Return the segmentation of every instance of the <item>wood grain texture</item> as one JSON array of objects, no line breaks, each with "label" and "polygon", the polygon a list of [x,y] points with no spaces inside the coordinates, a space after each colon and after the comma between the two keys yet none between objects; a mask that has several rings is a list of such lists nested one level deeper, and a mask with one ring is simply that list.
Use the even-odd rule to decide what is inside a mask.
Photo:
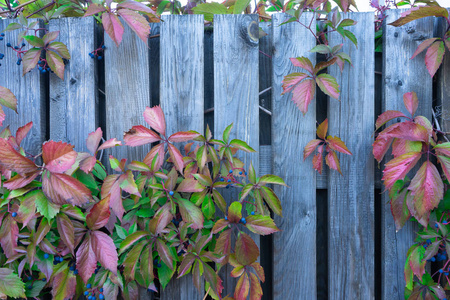
[{"label": "wood grain texture", "polygon": [[[289,188],[275,186],[275,191],[281,201],[283,209],[283,217],[276,217],[275,220],[281,231],[274,234],[273,299],[277,300],[292,299],[316,299],[316,176],[311,162],[303,162],[302,152],[307,143],[316,137],[316,102],[312,101],[305,117],[291,100],[291,94],[281,95],[283,77],[293,72],[301,72],[299,68],[293,66],[289,59],[293,57],[306,56],[315,64],[315,55],[309,52],[315,45],[315,40],[308,30],[297,23],[291,23],[279,26],[288,16],[276,13],[273,17],[273,44],[274,50],[272,58],[273,63],[272,132],[273,174],[283,177]],[[301,17],[301,23],[309,23],[314,16],[309,13],[303,13]],[[316,28],[314,19],[311,27]]]},{"label": "wood grain texture", "polygon": [[[204,130],[204,43],[204,20],[203,15],[191,15],[187,16],[165,15],[161,24],[161,37],[160,68],[160,103],[165,114],[167,126],[166,132],[169,135],[175,132],[193,130],[203,134]],[[192,275],[186,275],[179,279],[173,279],[161,294],[161,299],[170,300],[188,300],[203,299],[204,293],[197,290],[193,284]]]},{"label": "wood grain texture", "polygon": [[[149,68],[149,52],[148,48],[130,28],[123,21],[125,29],[122,42],[118,48],[106,33],[104,39],[107,50],[105,54],[105,89],[106,97],[105,101],[106,113],[106,139],[115,138],[119,140],[123,140],[123,134],[134,125],[150,126],[144,121],[143,114],[146,107],[151,105],[150,99]],[[105,152],[107,158],[110,153],[118,159],[127,158],[129,163],[133,160],[142,160],[150,149],[150,145],[136,147],[116,147]]]},{"label": "wood grain texture", "polygon": [[[444,56],[442,64],[438,71],[437,76],[436,95],[437,105],[439,105],[435,108],[435,112],[440,121],[442,131],[446,132],[450,132],[450,101],[449,97],[450,93],[450,56],[447,52]],[[441,18],[437,18],[435,21],[435,37],[442,36],[446,32],[448,24],[446,23],[445,19]],[[450,136],[446,137],[450,138]]]},{"label": "wood grain texture", "polygon": [[[234,126],[231,132],[230,139],[236,138],[245,141],[255,149],[259,149],[259,104],[258,51],[259,47],[258,40],[258,19],[256,15],[216,15],[214,21],[214,134],[215,138],[221,138],[223,131],[232,122]],[[223,295],[233,295],[236,280],[229,275],[232,269],[228,266],[223,268],[219,274],[224,281]],[[259,157],[258,153],[245,153],[241,151],[237,156],[244,162],[244,166],[248,168],[251,161],[258,175]],[[227,191],[222,194],[228,203],[237,199],[238,191]],[[259,238],[253,234],[254,241],[259,245]]]},{"label": "wood grain texture", "polygon": [[[412,60],[410,58],[420,43],[433,35],[433,18],[427,18],[412,22],[398,28],[388,25],[384,26],[383,73],[384,90],[382,110],[399,110],[407,113],[404,107],[402,99],[404,93],[413,91],[417,93],[419,101],[419,107],[416,114],[425,116],[431,120],[432,94],[432,82],[424,62],[425,51]],[[384,193],[382,199],[382,264],[382,299],[404,299],[404,267],[407,251],[413,243],[418,228],[413,222],[409,222],[396,234],[395,225],[391,214],[388,195]],[[390,10],[386,22],[388,24],[399,18],[402,10]]]},{"label": "wood grain texture", "polygon": [[[46,140],[47,125],[46,121],[47,113],[47,95],[45,89],[45,84],[46,76],[41,76],[38,70],[34,69],[22,77],[23,67],[16,64],[17,60],[16,52],[5,46],[9,41],[13,46],[17,45],[17,35],[18,31],[5,32],[4,40],[0,42],[0,52],[6,55],[0,62],[0,85],[9,89],[14,93],[18,101],[18,107],[17,105],[18,114],[9,108],[3,107],[6,117],[2,129],[9,126],[14,136],[17,129],[31,121],[33,122],[33,127],[21,145],[27,152],[37,155],[41,150],[42,143]],[[10,24],[16,20],[10,20],[4,19],[0,21],[0,33]],[[40,22],[35,28],[43,27],[43,23]],[[23,49],[29,49],[28,45]],[[29,22],[36,21],[30,19]]]},{"label": "wood grain texture", "polygon": [[374,74],[375,68],[374,53],[374,31],[369,29],[373,27],[372,12],[365,13],[350,13],[343,15],[344,19],[348,18],[357,21],[356,25],[349,28],[354,34],[358,41],[357,49],[349,40],[345,40],[337,33],[330,33],[329,38],[330,46],[344,44],[342,51],[350,55],[353,63],[353,67],[346,65],[342,74],[337,65],[330,67],[328,73],[337,79],[340,89],[340,101],[330,98],[328,103],[329,127],[329,135],[340,137],[354,155],[338,154],[343,175],[333,170],[329,170],[328,181],[328,225],[329,293],[329,299],[374,299],[374,161],[371,152],[373,140],[372,136],[374,123]]},{"label": "wood grain texture", "polygon": [[49,126],[51,139],[57,141],[62,141],[70,143],[75,146],[75,151],[87,151],[86,144],[86,139],[89,133],[95,131],[99,124],[98,119],[98,99],[96,66],[97,60],[92,59],[88,54],[96,48],[95,40],[96,20],[92,17],[90,18],[66,18],[51,20],[49,26],[49,31],[60,31],[59,37],[59,41],[64,43],[68,47],[71,58],[65,67],[65,73],[63,81],[54,74],[50,74],[50,103]]}]

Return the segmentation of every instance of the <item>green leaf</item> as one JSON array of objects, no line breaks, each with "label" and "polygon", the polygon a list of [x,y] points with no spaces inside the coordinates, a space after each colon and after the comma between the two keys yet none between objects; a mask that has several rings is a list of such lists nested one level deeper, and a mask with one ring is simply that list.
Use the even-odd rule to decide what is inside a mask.
[{"label": "green leaf", "polygon": [[52,71],[61,79],[64,80],[64,63],[61,57],[55,52],[50,51],[46,51],[46,56],[47,62]]},{"label": "green leaf", "polygon": [[226,128],[223,133],[223,140],[227,145],[229,138],[231,129],[233,128],[233,123],[226,127]]},{"label": "green leaf", "polygon": [[246,152],[257,152],[245,142],[241,140],[235,139],[234,139],[230,142],[230,146],[234,148],[236,148],[242,150]]},{"label": "green leaf", "polygon": [[273,233],[279,231],[279,230],[272,219],[268,216],[255,215],[251,215],[246,218],[246,227],[251,231],[257,234],[262,235],[268,235]]},{"label": "green leaf", "polygon": [[269,175],[265,175],[260,178],[259,183],[270,184],[275,184],[280,185],[287,186],[281,177],[274,175],[267,174]]},{"label": "green leaf", "polygon": [[209,193],[204,199],[201,210],[207,219],[211,219],[214,216],[215,212],[215,206]]},{"label": "green leaf", "polygon": [[165,289],[165,288],[173,276],[175,272],[176,268],[176,263],[174,260],[173,263],[172,268],[168,267],[162,260],[161,263],[161,267],[157,268],[158,276],[160,283],[163,289]]},{"label": "green leaf", "polygon": [[23,37],[28,43],[35,47],[42,48],[45,46],[44,41],[40,38],[36,36],[32,35],[28,35]]},{"label": "green leaf", "polygon": [[32,48],[27,51],[24,55],[22,65],[23,63],[23,75],[24,75],[36,67],[37,64],[41,55],[42,49],[38,48]]},{"label": "green leaf", "polygon": [[121,242],[120,246],[119,255],[126,251],[126,250],[136,242],[142,238],[148,236],[148,233],[144,231],[138,231],[126,237],[126,239]]},{"label": "green leaf", "polygon": [[215,2],[210,2],[212,3],[203,3],[198,5],[191,10],[196,14],[203,14],[206,21],[213,21],[213,16],[216,14],[228,14],[228,10],[227,9],[223,4]]},{"label": "green leaf", "polygon": [[243,232],[239,232],[238,239],[237,239],[235,248],[237,261],[244,266],[249,265],[256,261],[259,256],[259,249],[258,247],[251,237]]},{"label": "green leaf", "polygon": [[33,282],[28,284],[28,287],[26,291],[26,297],[32,297],[30,298],[38,297],[44,287],[47,283],[40,280],[37,280]]},{"label": "green leaf", "polygon": [[124,228],[117,224],[115,224],[116,233],[118,234],[119,238],[123,240],[126,239],[126,238],[128,234],[126,230]]},{"label": "green leaf", "polygon": [[194,229],[199,229],[203,228],[203,224],[204,220],[201,210],[192,202],[184,199],[177,199],[177,201],[182,219],[187,223],[193,223],[189,226]]},{"label": "green leaf", "polygon": [[402,13],[400,18],[393,22],[388,25],[391,25],[397,27],[404,25],[412,21],[426,17],[430,17],[431,16],[448,18],[448,13],[447,9],[442,7],[436,6],[417,6],[419,7],[414,7],[407,11]]},{"label": "green leaf", "polygon": [[318,45],[311,49],[310,52],[324,54],[328,54],[332,53],[332,48],[331,50],[330,46],[321,44],[322,45]]},{"label": "green leaf", "polygon": [[25,298],[24,288],[24,284],[16,273],[12,273],[14,271],[8,268],[0,268],[0,293],[4,294],[10,297],[17,298],[21,297]]},{"label": "green leaf", "polygon": [[[0,86],[0,103],[3,105],[12,109],[17,113],[17,99],[13,93],[8,89],[4,87]],[[1,126],[1,121],[0,124]]]},{"label": "green leaf", "polygon": [[106,177],[107,176],[106,172],[100,164],[101,163],[96,163],[94,167],[93,174],[95,176],[101,180],[103,181]]},{"label": "green leaf", "polygon": [[241,14],[247,7],[250,3],[251,0],[238,0],[235,2],[233,14]]},{"label": "green leaf", "polygon": [[62,58],[66,59],[70,59],[71,57],[66,45],[60,42],[51,42],[53,43],[49,44],[48,49],[52,50],[58,53]]},{"label": "green leaf", "polygon": [[7,26],[8,27],[1,32],[6,32],[13,31],[18,29],[22,29],[24,27],[21,24],[17,23],[11,23]]},{"label": "green leaf", "polygon": [[34,197],[37,211],[42,215],[48,220],[52,220],[58,213],[60,209],[61,208],[57,205],[49,201],[45,196],[42,191],[43,190],[35,190],[26,195],[28,196],[26,197]]},{"label": "green leaf", "polygon": [[242,216],[242,204],[238,202],[234,201],[236,202],[232,202],[228,210],[228,218],[229,222],[233,223],[237,223],[241,220]]},{"label": "green leaf", "polygon": [[282,216],[282,210],[281,203],[279,199],[273,190],[267,187],[263,186],[262,188],[261,186],[261,193],[265,201],[269,206],[274,213],[280,216]]}]

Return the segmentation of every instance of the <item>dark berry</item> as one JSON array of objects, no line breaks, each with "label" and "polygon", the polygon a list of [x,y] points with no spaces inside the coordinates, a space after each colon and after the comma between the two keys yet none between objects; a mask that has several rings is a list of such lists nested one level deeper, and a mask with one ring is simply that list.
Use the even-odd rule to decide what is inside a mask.
[{"label": "dark berry", "polygon": [[100,287],[99,292],[103,292],[103,288],[101,288]]},{"label": "dark berry", "polygon": [[19,59],[16,63],[17,65],[21,65],[21,61]]},{"label": "dark berry", "polygon": [[71,271],[75,271],[75,267],[73,266],[72,266],[68,269]]},{"label": "dark berry", "polygon": [[438,228],[439,227],[437,222],[436,224],[435,222],[435,228]]},{"label": "dark berry", "polygon": [[104,295],[102,294],[100,294],[99,297],[99,299],[103,300],[104,299]]},{"label": "dark berry", "polygon": [[84,293],[85,296],[89,295],[89,293],[90,292],[86,291]]},{"label": "dark berry", "polygon": [[443,273],[444,272],[443,269],[439,269],[439,273]]},{"label": "dark berry", "polygon": [[233,170],[230,170],[229,172],[230,174],[233,173]]},{"label": "dark berry", "polygon": [[255,215],[255,212],[253,211],[252,210],[251,215]]},{"label": "dark berry", "polygon": [[98,56],[97,60],[98,58],[98,60],[102,60],[102,56]]},{"label": "dark berry", "polygon": [[78,275],[78,270],[75,269],[74,274],[74,275]]},{"label": "dark berry", "polygon": [[154,259],[153,263],[156,264],[158,264],[158,259]]},{"label": "dark berry", "polygon": [[3,37],[0,37],[0,41],[3,40]]},{"label": "dark berry", "polygon": [[30,277],[29,275],[27,278],[28,281],[31,281],[32,279],[31,275]]},{"label": "dark berry", "polygon": [[16,211],[15,213],[14,211],[12,214],[12,217],[16,217],[17,215]]},{"label": "dark berry", "polygon": [[106,46],[104,45],[103,44],[101,48],[103,49],[106,49]]},{"label": "dark berry", "polygon": [[434,258],[433,256],[430,260],[430,261],[435,262],[436,260],[435,256]]},{"label": "dark berry", "polygon": [[449,272],[445,272],[444,275],[447,276],[449,275]]},{"label": "dark berry", "polygon": [[1,33],[0,36],[3,37],[5,36],[5,33]]},{"label": "dark berry", "polygon": [[246,219],[243,217],[242,219],[241,217],[241,221],[244,225],[246,223]]},{"label": "dark berry", "polygon": [[0,59],[3,59],[4,58],[4,54],[0,53]]},{"label": "dark berry", "polygon": [[231,181],[232,180],[228,179],[227,182],[230,183]]},{"label": "dark berry", "polygon": [[428,239],[425,241],[429,244],[431,244],[431,240],[429,239]]},{"label": "dark berry", "polygon": [[22,43],[22,47],[23,47],[27,44],[24,43]]},{"label": "dark berry", "polygon": [[221,180],[223,183],[224,179],[225,178],[220,178],[220,182]]},{"label": "dark berry", "polygon": [[43,74],[47,73],[46,72],[46,70],[44,69],[40,72]]},{"label": "dark berry", "polygon": [[12,47],[11,43],[7,43],[7,47]]},{"label": "dark berry", "polygon": [[20,48],[18,46],[14,46],[14,49],[18,50]]},{"label": "dark berry", "polygon": [[158,269],[159,268],[162,266],[159,262],[157,265]]},{"label": "dark berry", "polygon": [[32,285],[28,286],[27,285],[27,289],[31,290],[33,287]]},{"label": "dark berry", "polygon": [[87,284],[86,286],[89,290],[91,288],[91,284]]},{"label": "dark berry", "polygon": [[171,190],[169,193],[170,196],[173,196],[174,194],[173,190],[172,192]]},{"label": "dark berry", "polygon": [[42,278],[42,281],[45,282],[46,282],[46,278]]},{"label": "dark berry", "polygon": [[227,216],[225,216],[225,220],[228,220]]}]

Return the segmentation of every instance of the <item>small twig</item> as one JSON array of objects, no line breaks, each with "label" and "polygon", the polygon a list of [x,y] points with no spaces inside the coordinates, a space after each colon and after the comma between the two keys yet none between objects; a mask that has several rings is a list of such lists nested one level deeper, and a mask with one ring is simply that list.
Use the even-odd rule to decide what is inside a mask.
[{"label": "small twig", "polygon": [[207,109],[204,111],[204,114],[206,114],[214,111],[214,107]]},{"label": "small twig", "polygon": [[106,93],[100,89],[97,90],[104,95],[106,95]]},{"label": "small twig", "polygon": [[155,34],[157,35],[150,36],[148,37],[149,39],[156,38],[160,37],[160,34]]},{"label": "small twig", "polygon": [[28,19],[35,14],[36,14],[49,7],[55,4],[55,2],[56,1],[52,0],[53,1],[48,4],[44,6],[36,11],[32,13],[26,17]]},{"label": "small twig", "polygon": [[375,74],[382,75],[383,73],[379,71],[375,71],[374,70]]},{"label": "small twig", "polygon": [[11,11],[4,11],[0,12],[0,15],[8,13],[12,13],[16,11],[21,9],[21,8],[25,6],[33,3],[37,1],[38,0],[31,0],[27,2],[26,2],[22,4],[21,4],[15,8],[10,10]]},{"label": "small twig", "polygon": [[[442,132],[440,126],[439,122],[435,114],[434,109],[432,109],[432,114],[435,121],[436,127],[438,131]],[[450,142],[450,140],[445,136],[447,135],[443,135],[445,140],[448,142]]]},{"label": "small twig", "polygon": [[265,93],[271,90],[272,88],[273,87],[269,87],[265,89],[259,93],[259,97],[260,96]]},{"label": "small twig", "polygon": [[207,300],[206,299],[209,294],[210,288],[212,287],[209,287],[203,299],[203,300]]},{"label": "small twig", "polygon": [[269,55],[260,50],[259,51],[260,53],[270,58],[271,58],[273,57]]},{"label": "small twig", "polygon": [[270,111],[265,108],[261,106],[259,106],[259,109],[267,114],[271,116],[272,115],[271,111]]}]

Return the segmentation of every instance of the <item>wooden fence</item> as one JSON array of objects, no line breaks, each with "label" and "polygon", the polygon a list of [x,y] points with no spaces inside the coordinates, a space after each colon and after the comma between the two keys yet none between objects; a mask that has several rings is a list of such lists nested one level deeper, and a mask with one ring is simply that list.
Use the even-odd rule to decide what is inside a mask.
[{"label": "wooden fence", "polygon": [[[317,58],[310,50],[316,42],[307,29],[296,23],[279,26],[287,17],[276,13],[271,22],[259,24],[269,34],[258,40],[258,19],[256,15],[217,15],[212,27],[205,29],[203,15],[163,16],[163,22],[153,25],[148,47],[126,26],[123,43],[117,48],[109,37],[103,38],[107,49],[102,61],[92,60],[87,54],[101,44],[103,37],[93,18],[51,20],[50,31],[61,30],[59,40],[67,44],[72,58],[66,67],[64,82],[54,75],[42,75],[35,70],[23,77],[11,51],[7,51],[5,43],[0,43],[0,53],[7,53],[0,69],[0,85],[12,90],[19,99],[19,115],[7,111],[7,122],[13,130],[31,120],[35,123],[31,137],[25,141],[25,147],[38,152],[40,143],[49,139],[66,141],[76,145],[78,151],[86,150],[85,141],[88,133],[101,125],[107,138],[119,137],[133,125],[144,124],[142,113],[146,106],[161,104],[166,115],[168,132],[191,129],[203,132],[207,123],[218,136],[229,123],[234,122],[234,135],[260,150],[258,154],[249,154],[242,157],[247,164],[251,159],[260,173],[272,173],[283,177],[290,188],[275,188],[282,201],[284,216],[275,220],[282,231],[270,237],[260,238],[261,261],[267,273],[263,299],[403,299],[404,284],[403,269],[407,250],[412,243],[417,228],[411,222],[396,234],[387,198],[380,183],[380,173],[371,153],[375,119],[380,112],[389,109],[403,110],[402,94],[414,90],[420,98],[419,113],[431,119],[432,107],[439,106],[445,117],[442,122],[450,132],[450,102],[445,99],[449,92],[450,60],[448,54],[435,84],[426,70],[422,55],[413,60],[409,59],[420,42],[442,29],[443,25],[430,18],[420,20],[399,28],[385,26],[384,53],[374,55],[373,13],[350,13],[349,17],[359,22],[351,30],[359,40],[357,48],[334,33],[329,34],[330,44],[344,43],[344,50],[353,59],[353,65],[341,72],[334,66],[327,71],[337,78],[341,88],[341,100],[328,99],[319,93],[304,117],[290,99],[291,95],[281,95],[283,76],[297,70],[289,61],[290,57],[307,56],[313,63]],[[341,136],[354,156],[340,156],[343,176],[333,171],[320,175],[312,169],[311,158],[303,163],[302,152],[307,142],[314,138],[317,123],[329,117],[329,134]],[[171,283],[160,295],[141,294],[141,299],[203,299],[203,294],[195,291],[190,276]],[[118,158],[141,159],[150,148],[117,147],[110,152]],[[232,293],[234,281],[226,276],[224,295]],[[401,11],[391,10],[387,22],[399,17]],[[0,20],[0,32],[7,27],[11,20]],[[306,13],[301,16],[305,23],[311,20],[313,14]],[[7,33],[6,41],[14,39],[13,33]]]}]

